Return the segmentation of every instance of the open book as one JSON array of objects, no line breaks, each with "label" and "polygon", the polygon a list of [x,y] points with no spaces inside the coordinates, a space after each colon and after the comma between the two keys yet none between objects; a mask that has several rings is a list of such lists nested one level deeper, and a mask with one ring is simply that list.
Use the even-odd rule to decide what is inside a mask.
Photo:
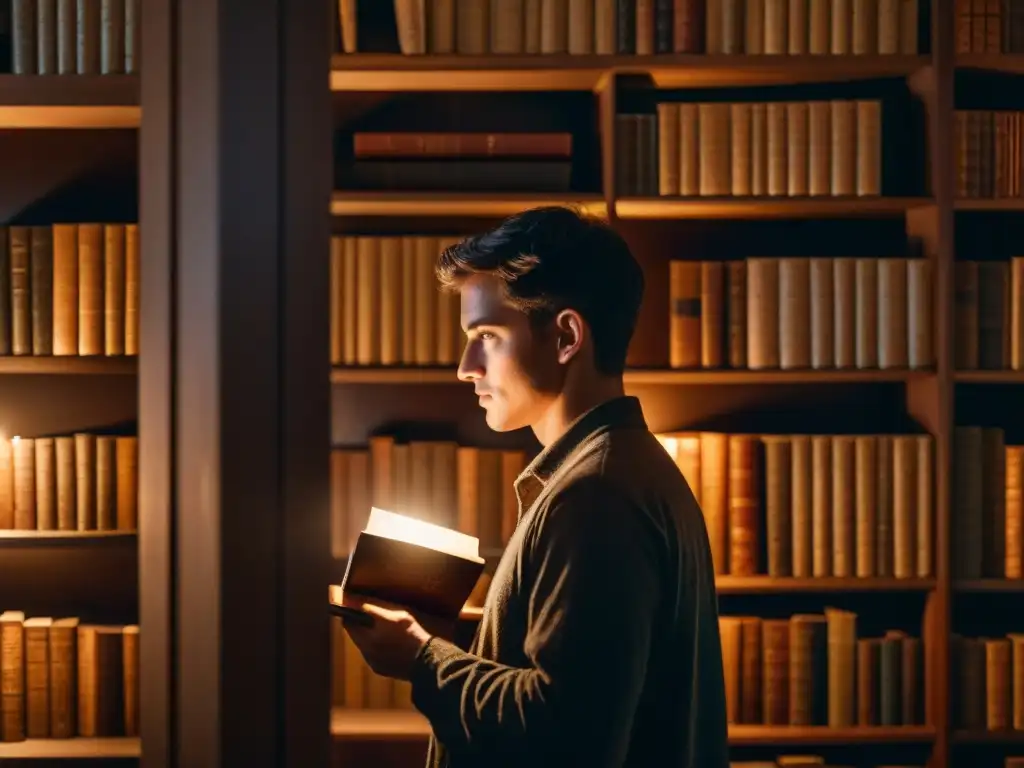
[{"label": "open book", "polygon": [[479,542],[477,538],[427,522],[374,507],[351,553],[341,585],[332,585],[329,599],[334,613],[358,620],[361,612],[349,606],[353,600],[371,602],[378,600],[402,606],[412,613],[420,613],[447,621],[456,620],[484,570],[485,561],[479,554]]}]

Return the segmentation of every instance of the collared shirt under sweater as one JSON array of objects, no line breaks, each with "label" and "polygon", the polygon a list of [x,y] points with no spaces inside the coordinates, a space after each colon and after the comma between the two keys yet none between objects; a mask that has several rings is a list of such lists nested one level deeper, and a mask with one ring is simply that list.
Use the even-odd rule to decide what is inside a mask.
[{"label": "collared shirt under sweater", "polygon": [[712,559],[706,526],[699,506],[681,473],[646,425],[638,400],[622,396],[595,407],[575,421],[561,438],[543,450],[515,482],[521,518],[493,577],[479,626],[468,652],[436,636],[422,647],[412,675],[412,700],[433,727],[427,763],[430,768],[521,766],[528,768],[727,768],[728,760],[725,690]]}]

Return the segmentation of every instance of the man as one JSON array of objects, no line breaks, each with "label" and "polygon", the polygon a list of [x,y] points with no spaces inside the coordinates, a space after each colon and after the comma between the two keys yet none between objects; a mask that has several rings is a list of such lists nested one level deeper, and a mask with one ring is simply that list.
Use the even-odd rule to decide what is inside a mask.
[{"label": "man", "polygon": [[460,291],[462,323],[468,341],[457,376],[473,384],[489,426],[499,432],[530,426],[544,449],[516,481],[521,518],[494,575],[479,628],[468,652],[431,633],[408,613],[368,605],[375,618],[373,627],[347,627],[370,666],[380,674],[411,681],[413,702],[433,727],[427,764],[437,767],[496,766],[599,768],[726,768],[728,761],[724,682],[711,554],[703,516],[685,480],[647,427],[637,400],[624,395],[622,375],[643,292],[643,274],[624,241],[612,230],[564,208],[540,208],[512,216],[492,231],[468,239],[441,255],[436,272],[444,287]]}]

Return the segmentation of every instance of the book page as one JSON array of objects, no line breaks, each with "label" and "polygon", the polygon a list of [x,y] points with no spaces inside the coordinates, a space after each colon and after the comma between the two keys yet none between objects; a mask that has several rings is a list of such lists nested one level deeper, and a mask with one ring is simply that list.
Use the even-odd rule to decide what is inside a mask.
[{"label": "book page", "polygon": [[483,562],[479,555],[479,540],[475,537],[415,518],[373,507],[364,530],[368,534],[416,545],[472,561]]}]

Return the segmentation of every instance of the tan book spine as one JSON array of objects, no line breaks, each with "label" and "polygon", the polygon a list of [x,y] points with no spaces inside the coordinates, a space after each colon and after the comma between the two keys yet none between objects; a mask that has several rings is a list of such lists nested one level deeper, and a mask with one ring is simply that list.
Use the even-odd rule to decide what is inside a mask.
[{"label": "tan book spine", "polygon": [[914,55],[919,53],[918,34],[918,21],[919,17],[918,0],[901,0],[900,17],[900,53],[906,55]]},{"label": "tan book spine", "polygon": [[681,144],[680,125],[680,105],[676,103],[665,102],[657,104],[658,129],[658,158],[659,180],[659,196],[678,196],[680,192],[680,172],[681,168],[680,155]]},{"label": "tan book spine", "polygon": [[38,530],[57,530],[56,470],[55,441],[52,437],[34,439],[35,447],[35,474],[36,526]]},{"label": "tan book spine", "polygon": [[856,695],[856,614],[850,611],[833,608],[825,608],[825,614],[827,623],[828,695],[828,725],[832,727],[850,727],[856,724],[856,711],[855,707]]},{"label": "tan book spine", "polygon": [[672,368],[699,368],[701,363],[701,262],[672,260],[669,265],[670,291],[669,361]]},{"label": "tan book spine", "polygon": [[854,494],[855,516],[855,575],[860,578],[875,576],[876,546],[877,469],[877,442],[873,435],[859,435],[854,438],[854,475],[855,485]]},{"label": "tan book spine", "polygon": [[99,716],[98,707],[99,679],[97,637],[97,627],[89,625],[80,625],[78,629],[76,658],[77,664],[77,705],[78,725],[77,736],[96,738],[99,734],[98,722]]},{"label": "tan book spine", "polygon": [[683,196],[697,196],[701,194],[701,153],[699,105],[692,103],[684,103],[679,105],[680,143],[680,187],[679,194]]},{"label": "tan book spine", "polygon": [[765,15],[765,0],[746,0],[744,10],[745,32],[745,52],[749,55],[761,54],[765,53],[766,20]]},{"label": "tan book spine", "polygon": [[912,436],[898,436],[893,440],[893,484],[892,549],[893,575],[897,578],[913,578],[916,572],[915,556],[917,549],[916,535],[917,507],[915,498],[917,487],[916,460],[917,454],[916,438]]},{"label": "tan book spine", "polygon": [[807,435],[793,435],[791,439],[791,482],[792,576],[799,578],[809,578],[813,576],[813,470],[811,437]]},{"label": "tan book spine", "polygon": [[455,52],[455,0],[430,0],[427,5],[428,47],[428,52],[435,54],[450,54]]},{"label": "tan book spine", "polygon": [[76,502],[77,506],[77,531],[91,531],[97,529],[96,480],[96,436],[88,433],[75,433]]},{"label": "tan book spine", "polygon": [[140,281],[140,246],[138,224],[126,224],[125,229],[125,329],[125,335],[124,354],[129,355],[139,355]]},{"label": "tan book spine", "polygon": [[[599,55],[615,55],[617,48],[617,0],[594,0],[595,6],[594,16],[595,38],[595,45],[594,52]],[[537,39],[539,40],[539,15]],[[527,52],[531,52],[528,48]]]},{"label": "tan book spine", "polygon": [[37,0],[36,12],[37,16],[36,30],[37,34],[36,46],[37,56],[36,70],[38,75],[52,75],[57,74],[57,19],[56,0]]},{"label": "tan book spine", "polygon": [[77,729],[77,630],[79,622],[78,618],[65,618],[54,620],[49,631],[49,693],[51,738],[70,738],[76,735]]},{"label": "tan book spine", "polygon": [[743,13],[745,4],[744,0],[720,0],[722,20],[721,25],[721,52],[725,54],[739,55],[744,53],[745,24]]},{"label": "tan book spine", "polygon": [[115,437],[106,435],[96,436],[96,509],[97,529],[107,531],[116,529],[116,490],[117,486],[116,471],[116,444]]},{"label": "tan book spine", "polygon": [[[568,3],[564,0],[541,0],[541,53],[546,54],[566,53],[568,49],[568,30],[569,22]],[[464,12],[460,6],[459,23],[461,24],[461,17]],[[459,51],[464,53],[470,51]]]},{"label": "tan book spine", "polygon": [[25,619],[23,627],[24,635],[25,683],[26,737],[30,739],[42,739],[51,737],[49,691],[49,629],[52,624],[52,618],[44,617],[34,617]]},{"label": "tan book spine", "polygon": [[878,4],[877,18],[878,22],[877,33],[877,53],[884,55],[891,55],[900,53],[900,10],[901,0],[877,0]]},{"label": "tan book spine", "polygon": [[406,55],[416,55],[426,53],[426,27],[427,23],[425,6],[426,0],[395,0],[394,7],[398,41],[401,52]]},{"label": "tan book spine", "polygon": [[808,52],[813,55],[826,55],[831,53],[831,20],[832,6],[830,2],[819,2],[809,2],[808,25]]},{"label": "tan book spine", "polygon": [[853,22],[851,46],[853,55],[872,55],[878,53],[878,22],[879,0],[852,0],[852,16]]},{"label": "tan book spine", "polygon": [[70,356],[79,354],[79,310],[78,239],[77,226],[73,224],[54,224],[52,230],[53,254],[53,354],[59,356]]},{"label": "tan book spine", "polygon": [[833,295],[834,291],[833,260],[829,258],[810,258],[809,263],[809,300],[810,308],[808,326],[810,337],[810,366],[814,369],[832,369],[835,365],[834,315],[835,313]]},{"label": "tan book spine", "polygon": [[[594,26],[595,20],[594,15],[595,11],[594,0],[568,0],[569,6],[568,14],[569,18],[568,31],[568,52],[572,55],[585,55],[594,53],[595,30]],[[513,19],[509,19],[510,24]]]},{"label": "tan book spine", "polygon": [[122,645],[123,712],[124,717],[122,734],[127,737],[137,737],[140,732],[139,720],[140,716],[139,695],[139,625],[128,625],[123,628]]},{"label": "tan book spine", "polygon": [[752,258],[747,260],[747,330],[748,348],[747,353],[748,367],[753,370],[772,369],[778,368],[780,363],[779,316],[779,260],[775,258]]},{"label": "tan book spine", "polygon": [[751,185],[752,195],[756,197],[769,195],[769,163],[768,124],[767,103],[756,103],[751,105]]},{"label": "tan book spine", "polygon": [[879,726],[879,676],[881,643],[878,638],[857,638],[856,643],[857,723],[861,726]]},{"label": "tan book spine", "polygon": [[700,278],[701,298],[700,302],[701,356],[701,364],[703,368],[720,368],[725,366],[726,346],[726,308],[725,285],[725,268],[723,262],[711,261],[700,262],[701,272]]},{"label": "tan book spine", "polygon": [[726,707],[727,723],[736,725],[742,721],[741,715],[742,623],[740,617],[730,616],[719,616],[719,622],[725,682]]},{"label": "tan book spine", "polygon": [[379,244],[379,239],[371,236],[361,236],[356,239],[356,254],[357,294],[356,298],[357,316],[356,362],[360,365],[374,365],[380,362],[381,347],[380,332],[380,312],[381,308],[379,303],[381,279]]},{"label": "tan book spine", "polygon": [[792,449],[789,437],[766,436],[763,438],[765,457],[765,507],[767,542],[767,572],[770,577],[792,577]]},{"label": "tan book spine", "polygon": [[741,687],[741,722],[745,724],[761,724],[763,713],[762,684],[763,673],[762,652],[762,619],[752,616],[745,616],[740,618],[742,623],[741,638],[742,645]]},{"label": "tan book spine", "polygon": [[863,310],[858,307],[857,292],[858,274],[856,258],[838,258],[833,260],[833,300],[834,312],[833,325],[835,358],[834,367],[840,369],[852,368],[857,366],[858,313]]},{"label": "tan book spine", "polygon": [[753,194],[752,179],[752,105],[748,103],[735,103],[730,105],[731,113],[731,189],[732,195],[745,197]]},{"label": "tan book spine", "polygon": [[1013,675],[1011,683],[1012,691],[1011,697],[1012,717],[1012,728],[1016,731],[1024,731],[1024,634],[1012,633],[1006,636],[1011,645],[1010,654],[1010,665]]},{"label": "tan book spine", "polygon": [[698,105],[700,161],[700,171],[699,192],[701,196],[728,196],[731,190],[731,150],[730,146],[731,128],[730,124],[731,114],[730,104],[725,103],[703,103]]},{"label": "tan book spine", "polygon": [[25,675],[24,613],[17,611],[7,611],[0,614],[0,741],[9,742],[17,742],[24,741],[26,737],[25,706],[26,702]]},{"label": "tan book spine", "polygon": [[788,50],[788,34],[789,30],[788,15],[789,0],[765,0],[765,33],[764,54],[785,55]]},{"label": "tan book spine", "polygon": [[78,224],[79,323],[79,356],[103,355],[105,349],[104,340],[105,315],[104,292],[104,254],[103,227],[100,223]]},{"label": "tan book spine", "polygon": [[1010,293],[1011,297],[1009,317],[1010,333],[1010,354],[1009,367],[1014,370],[1024,370],[1024,257],[1012,257],[1010,261]]},{"label": "tan book spine", "polygon": [[1024,446],[1006,446],[1005,465],[1006,469],[1005,508],[1006,525],[1005,529],[1006,551],[1004,570],[1006,579],[1024,579]]},{"label": "tan book spine", "polygon": [[14,527],[19,530],[37,530],[37,524],[35,464],[35,453],[34,438],[13,438],[12,443],[14,482]]},{"label": "tan book spine", "polygon": [[434,265],[438,255],[436,237],[420,236],[415,239],[415,323],[415,364],[420,365],[436,365],[438,329],[437,323],[438,305],[438,286],[434,273]]},{"label": "tan book spine", "polygon": [[479,481],[480,457],[480,449],[475,447],[459,446],[457,453],[458,492],[457,529],[468,535],[479,537],[480,528],[478,500],[480,496]]},{"label": "tan book spine", "polygon": [[[405,307],[401,304],[402,292],[402,240],[396,236],[385,236],[378,239],[380,277],[378,297],[380,334],[380,364],[387,366],[400,364],[402,347],[402,317]],[[437,327],[433,323],[427,327]]]},{"label": "tan book spine", "polygon": [[[876,497],[875,526],[876,530],[875,563],[875,575],[879,577],[892,577],[894,568],[893,524],[896,507],[905,500],[908,484],[916,481],[916,477],[913,473],[913,465],[907,465],[905,453],[901,453],[894,448],[901,442],[914,439],[898,436],[880,435],[877,439]],[[910,476],[905,476],[904,472],[910,472]]]},{"label": "tan book spine", "polygon": [[832,491],[832,575],[839,577],[851,577],[855,575],[855,450],[855,444],[853,436],[837,435],[832,437]]},{"label": "tan book spine", "polygon": [[882,148],[881,143],[882,121],[882,111],[881,102],[876,100],[861,100],[856,102],[856,146],[857,168],[857,196],[880,196],[882,192]]},{"label": "tan book spine", "polygon": [[56,7],[56,38],[57,60],[57,73],[63,75],[77,74],[77,0],[57,0]]},{"label": "tan book spine", "polygon": [[788,619],[765,619],[762,624],[763,648],[763,721],[765,725],[787,725],[789,718],[789,678],[790,658],[789,647],[790,623]]},{"label": "tan book spine", "polygon": [[831,159],[832,161],[831,190],[832,196],[852,196],[858,193],[858,139],[856,102],[841,100],[830,101],[832,136]]},{"label": "tan book spine", "polygon": [[101,55],[101,0],[77,0],[76,19],[77,24],[76,33],[77,73],[82,74],[94,75],[100,73]]},{"label": "tan book spine", "polygon": [[934,438],[928,434],[916,437],[916,479],[917,483],[916,494],[916,575],[921,578],[929,578],[935,574],[934,559]]},{"label": "tan book spine", "polygon": [[[705,30],[704,38],[705,42],[705,54],[724,54],[724,17],[723,0],[705,0],[705,10],[704,14]],[[638,11],[638,39],[639,37],[639,9]],[[640,53],[639,44],[636,52]]]},{"label": "tan book spine", "polygon": [[408,445],[410,462],[408,514],[413,516],[444,527],[449,527],[452,523],[445,519],[445,510],[434,509],[431,503],[432,487],[433,459],[432,443],[423,441],[410,441]]},{"label": "tan book spine", "polygon": [[767,183],[769,196],[786,196],[788,192],[788,149],[787,104],[782,102],[769,102],[766,106],[768,168]]},{"label": "tan book spine", "polygon": [[809,51],[809,6],[812,0],[788,0],[788,54],[793,55],[806,55]]},{"label": "tan book spine", "polygon": [[31,275],[29,281],[31,298],[30,302],[32,354],[38,356],[52,356],[53,326],[53,254],[51,231],[48,226],[40,225],[29,227],[30,243],[30,263]]},{"label": "tan book spine", "polygon": [[106,224],[104,228],[104,335],[105,354],[109,356],[125,355],[125,268],[126,264],[125,241],[125,226],[120,224]]},{"label": "tan book spine", "polygon": [[344,279],[345,275],[343,265],[344,242],[341,236],[333,235],[330,240],[329,288],[330,295],[329,336],[330,362],[332,366],[338,366],[344,364]]},{"label": "tan book spine", "polygon": [[139,74],[141,65],[141,6],[142,0],[125,0],[125,40],[124,51],[125,55],[124,72],[131,74]]},{"label": "tan book spine", "polygon": [[1004,637],[984,640],[985,658],[986,720],[986,729],[990,731],[1001,731],[1009,728],[1011,720],[1011,642]]},{"label": "tan book spine", "polygon": [[59,436],[54,439],[56,490],[56,501],[57,529],[64,531],[72,531],[77,529],[76,476],[75,452],[75,438],[71,436]]},{"label": "tan book spine", "polygon": [[124,72],[125,62],[125,34],[126,30],[125,3],[131,0],[101,0],[100,49],[100,73],[105,74],[116,74]]},{"label": "tan book spine", "polygon": [[747,335],[746,310],[747,306],[746,289],[746,263],[742,261],[730,261],[728,265],[728,305],[727,309],[728,341],[729,350],[728,355],[730,368],[737,369],[747,368]]},{"label": "tan book spine", "polygon": [[11,316],[12,354],[20,356],[31,355],[33,350],[32,337],[31,280],[31,244],[29,228],[24,226],[10,226],[8,231],[11,277]]},{"label": "tan book spine", "polygon": [[877,261],[878,297],[877,301],[878,315],[878,367],[883,369],[908,368],[908,311],[907,258],[884,258]]},{"label": "tan book spine", "polygon": [[656,53],[655,40],[656,12],[656,0],[635,0],[636,16],[636,42],[635,46],[637,55],[652,55]]},{"label": "tan book spine", "polygon": [[853,0],[831,0],[830,15],[831,28],[830,35],[830,51],[832,55],[850,55],[853,51]]},{"label": "tan book spine", "polygon": [[807,102],[787,102],[786,106],[787,148],[787,186],[789,197],[805,197],[810,193],[809,180],[809,107]]},{"label": "tan book spine", "polygon": [[31,75],[36,74],[38,56],[37,49],[37,5],[36,0],[11,0],[11,64],[13,75]]},{"label": "tan book spine", "polygon": [[812,101],[807,104],[806,158],[807,162],[807,193],[811,196],[828,196],[832,194],[832,132],[830,103],[825,101]]},{"label": "tan book spine", "polygon": [[931,368],[935,363],[933,337],[933,297],[932,268],[929,260],[922,258],[907,259],[907,355],[909,367],[913,369]]},{"label": "tan book spine", "polygon": [[[441,290],[435,279],[437,294],[435,306],[437,314],[436,324],[437,330],[437,364],[445,366],[457,366],[461,359],[462,342],[460,294],[456,291]],[[437,240],[436,249],[438,254],[457,243],[459,239],[446,237]],[[399,285],[399,296],[403,287]]]},{"label": "tan book spine", "polygon": [[747,435],[728,435],[729,457],[727,466],[728,478],[728,499],[729,553],[726,573],[747,576],[760,573],[760,564],[762,514],[760,494],[762,467],[758,438]]},{"label": "tan book spine", "polygon": [[15,528],[14,467],[13,460],[13,440],[0,437],[0,530],[9,530]]},{"label": "tan book spine", "polygon": [[812,325],[810,287],[810,260],[806,258],[780,258],[778,262],[779,284],[779,367],[783,369],[805,369],[811,367],[811,331]]},{"label": "tan book spine", "polygon": [[832,576],[832,497],[833,493],[832,448],[832,437],[815,435],[811,438],[812,456],[812,524],[813,576],[817,578]]},{"label": "tan book spine", "polygon": [[[690,487],[698,504],[703,508],[720,508],[709,498],[708,505],[704,505],[703,492],[704,479],[703,481],[702,455],[704,451],[702,434],[680,435],[677,439],[677,465]],[[721,466],[709,467],[708,473],[718,472],[727,474],[718,474],[717,487],[729,482],[727,472],[727,458]],[[719,535],[715,538],[721,542],[718,546],[727,547],[728,536]],[[728,563],[727,552],[717,560],[723,563]],[[716,545],[712,543],[712,555],[716,550]],[[723,524],[728,525],[727,515]],[[723,491],[713,490],[718,495]],[[709,529],[709,537],[714,534]],[[713,483],[709,478],[709,486]],[[711,433],[704,433],[705,437]]]},{"label": "tan book spine", "polygon": [[879,331],[878,333],[879,300],[878,260],[873,258],[856,258],[856,296],[855,300],[856,326],[856,367],[860,369],[873,369],[878,367]]}]

